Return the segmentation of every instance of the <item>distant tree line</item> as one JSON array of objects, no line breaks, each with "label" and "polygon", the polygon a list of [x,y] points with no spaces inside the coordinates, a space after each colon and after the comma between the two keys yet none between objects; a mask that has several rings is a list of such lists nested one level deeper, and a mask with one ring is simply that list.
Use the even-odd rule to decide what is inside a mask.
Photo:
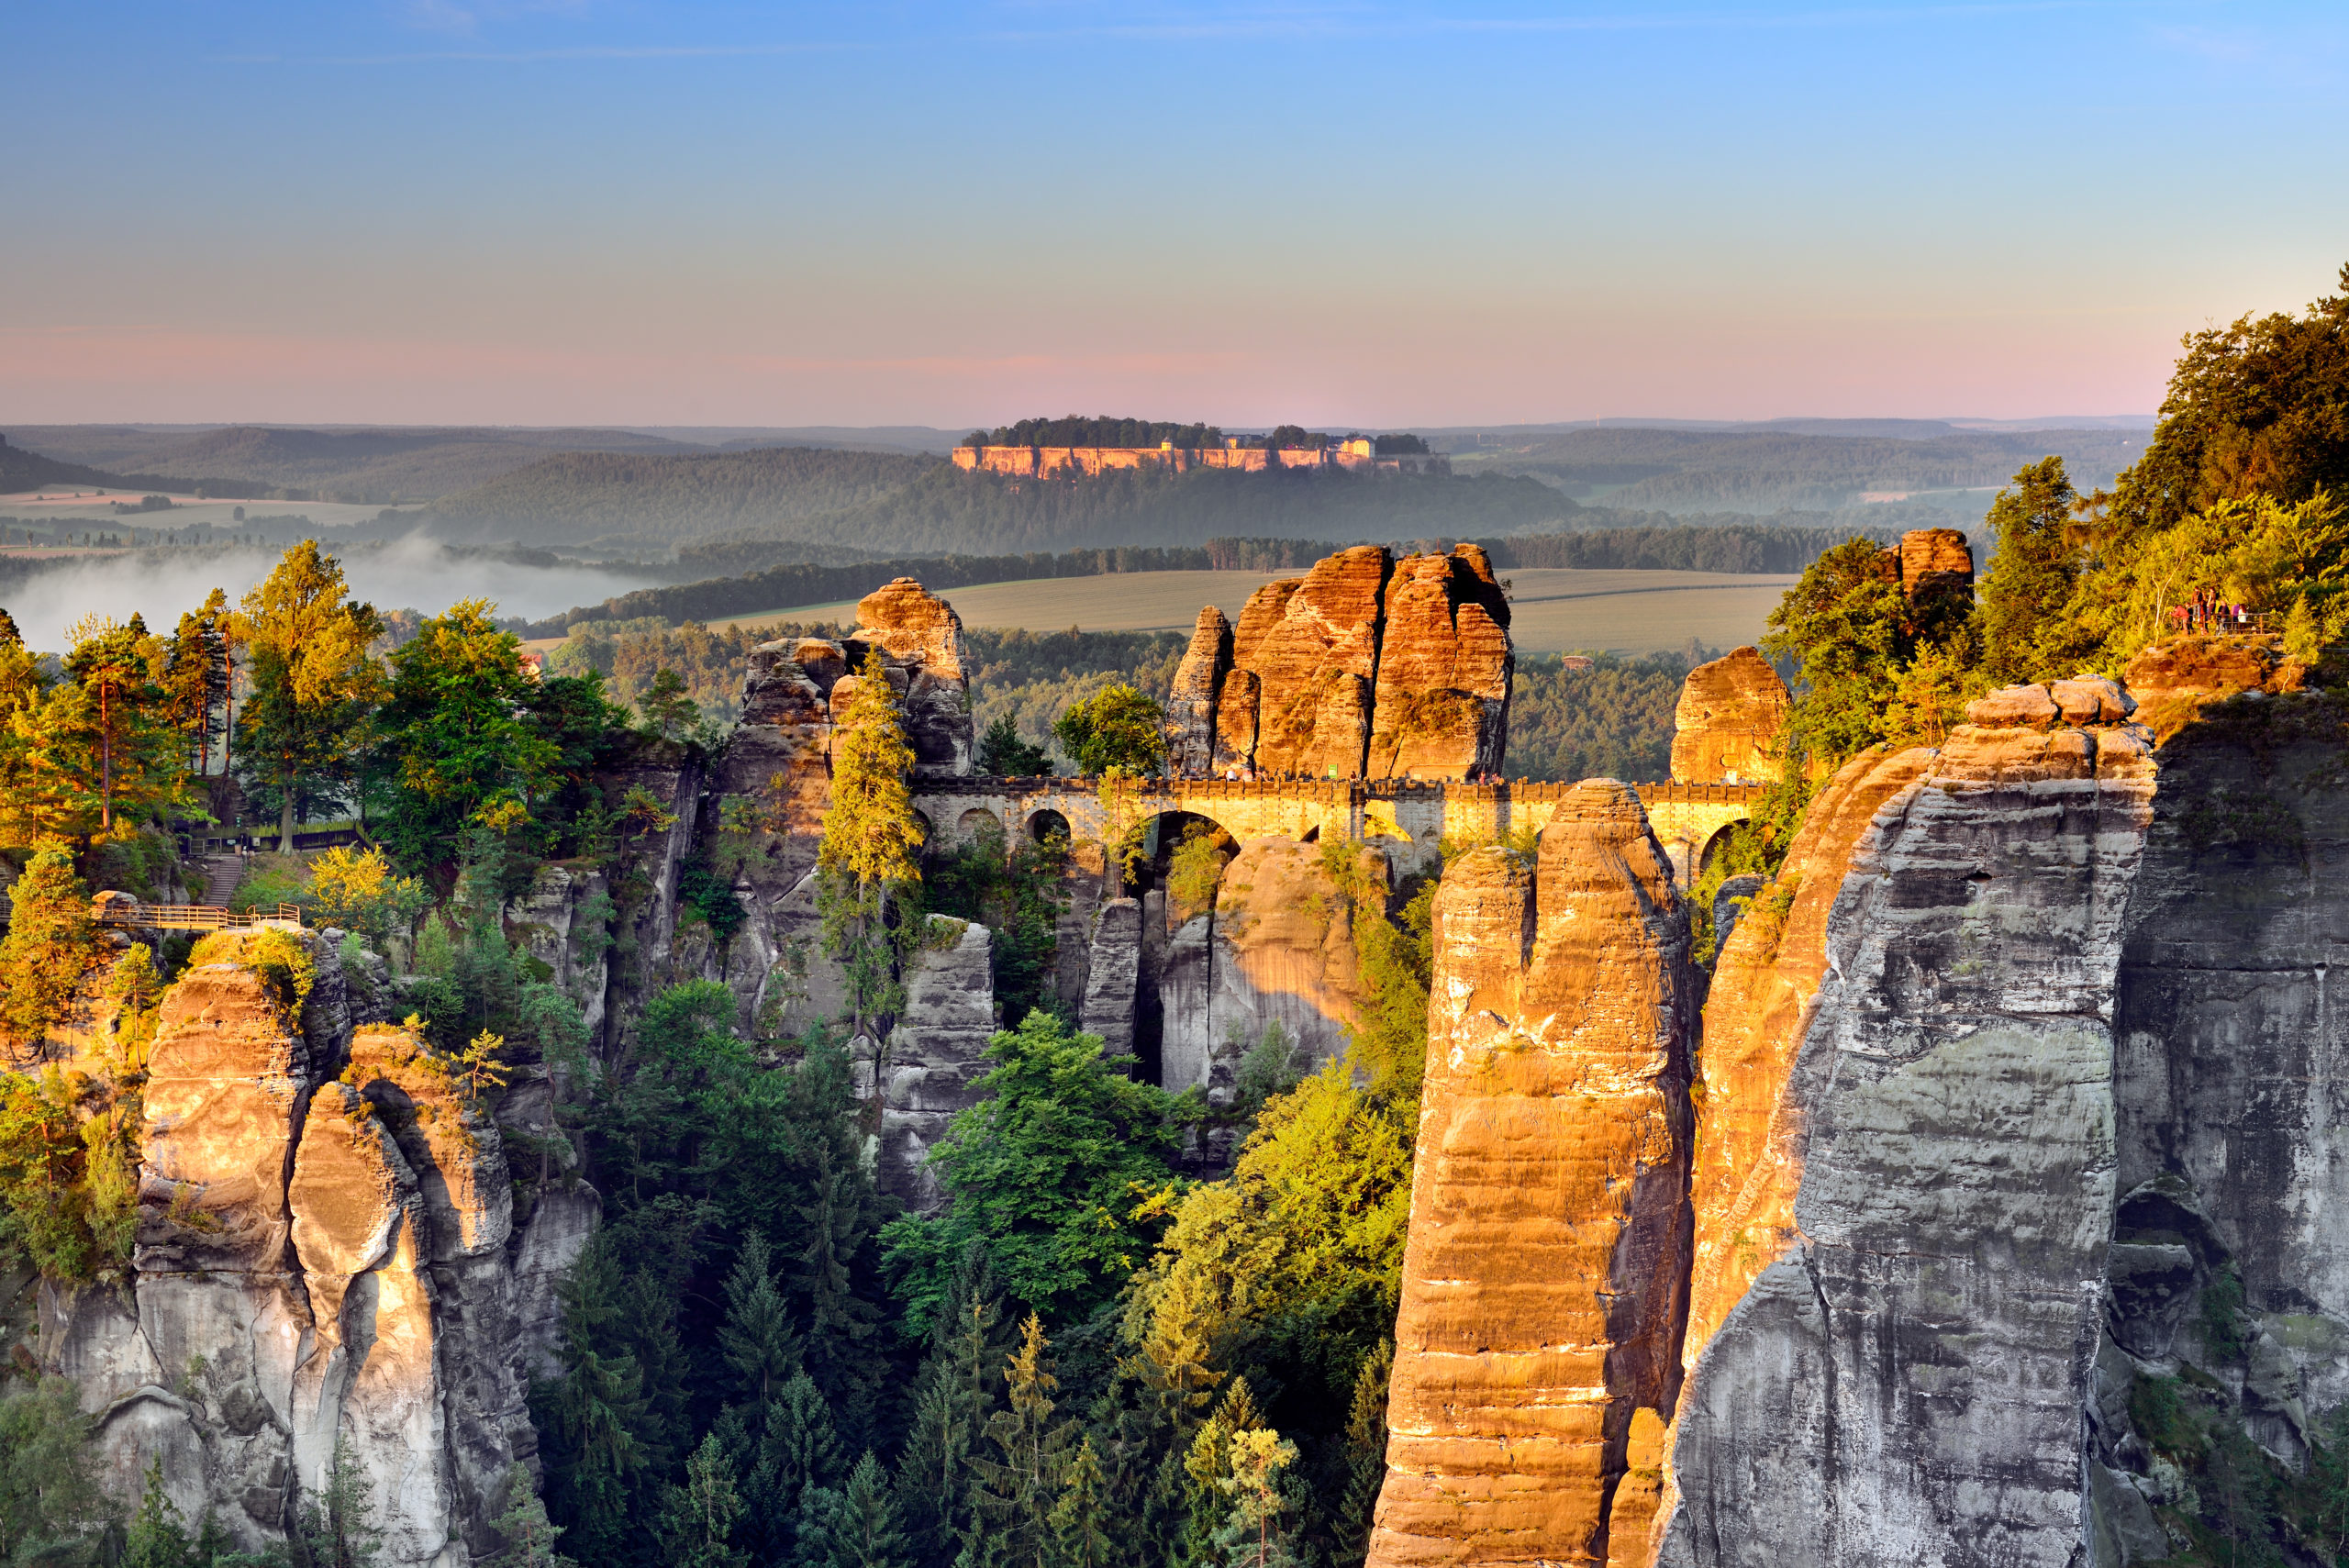
[{"label": "distant tree line", "polygon": [[1524,569],[1686,570],[1737,573],[1798,573],[1827,550],[1858,536],[1887,543],[1898,538],[1897,529],[1860,529],[1811,527],[1778,528],[1738,524],[1714,527],[1654,526],[1479,539],[1497,567]]},{"label": "distant tree line", "polygon": [[989,431],[974,430],[962,442],[963,446],[1154,447],[1169,442],[1181,449],[1222,445],[1225,439],[1219,428],[1201,423],[1185,423],[1106,417],[1085,417],[1072,415],[1059,418],[1030,418]]}]

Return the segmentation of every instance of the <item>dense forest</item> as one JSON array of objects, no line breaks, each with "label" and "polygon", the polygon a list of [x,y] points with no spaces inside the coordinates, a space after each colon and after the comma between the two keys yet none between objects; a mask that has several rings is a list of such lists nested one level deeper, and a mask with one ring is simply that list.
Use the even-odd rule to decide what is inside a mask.
[{"label": "dense forest", "polygon": [[1128,417],[1069,416],[1058,418],[1033,417],[988,431],[974,431],[960,443],[964,447],[1015,446],[1155,448],[1169,443],[1180,449],[1222,446],[1225,439],[1220,428],[1207,424],[1155,421]]},{"label": "dense forest", "polygon": [[[421,526],[440,531],[510,538],[529,543],[624,536],[676,543],[741,528],[864,540],[868,535],[805,526],[898,493],[941,465],[936,461],[897,454],[796,447],[707,453],[569,452],[549,458],[435,501]],[[874,537],[880,546],[898,541]]]}]

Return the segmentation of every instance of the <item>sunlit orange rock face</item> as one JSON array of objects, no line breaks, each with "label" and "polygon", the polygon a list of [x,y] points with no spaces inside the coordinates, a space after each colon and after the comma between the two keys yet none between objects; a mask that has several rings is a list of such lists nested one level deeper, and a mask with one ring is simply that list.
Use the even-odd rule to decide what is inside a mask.
[{"label": "sunlit orange rock face", "polygon": [[[1249,664],[1262,682],[1255,762],[1263,769],[1321,775],[1334,768],[1339,777],[1359,776],[1366,745],[1371,702],[1370,681],[1376,671],[1382,596],[1392,562],[1384,547],[1361,546],[1338,552],[1316,563],[1285,604],[1281,618],[1253,645]],[[1244,628],[1257,606],[1252,600],[1241,617]]]},{"label": "sunlit orange rock face", "polygon": [[[1600,1563],[1607,1561],[1610,1514],[1632,1455],[1635,1420],[1652,1451],[1675,1397],[1689,1233],[1686,1195],[1694,1120],[1688,1090],[1695,999],[1686,915],[1635,795],[1614,781],[1589,781],[1558,806],[1531,863],[1508,849],[1483,849],[1453,862],[1437,901],[1429,1053],[1390,1405],[1389,1465],[1368,1559],[1381,1568],[1439,1563]],[[1631,1487],[1621,1529],[1643,1537],[1654,1491]]]},{"label": "sunlit orange rock face", "polygon": [[1486,768],[1498,769],[1505,748],[1507,705],[1513,669],[1508,606],[1482,549],[1464,543],[1447,555],[1415,555],[1398,562],[1385,597],[1386,623],[1378,663],[1368,774],[1377,777],[1458,778]]},{"label": "sunlit orange rock face", "polygon": [[1737,648],[1723,658],[1698,666],[1687,675],[1675,715],[1675,732],[1672,749],[1672,776],[1675,782],[1751,784],[1777,779],[1778,764],[1767,755],[1791,704],[1788,690],[1773,667],[1751,646]]}]

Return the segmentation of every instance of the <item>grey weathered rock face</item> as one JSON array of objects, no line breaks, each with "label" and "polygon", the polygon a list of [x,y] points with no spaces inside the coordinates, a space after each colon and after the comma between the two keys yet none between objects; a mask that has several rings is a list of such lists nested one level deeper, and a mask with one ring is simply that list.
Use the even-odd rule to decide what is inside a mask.
[{"label": "grey weathered rock face", "polygon": [[878,1186],[920,1212],[938,1207],[942,1196],[924,1161],[958,1113],[978,1102],[973,1084],[990,1066],[983,1054],[996,1028],[990,965],[991,932],[983,925],[931,917],[940,942],[917,954],[917,965],[906,980],[906,1005],[879,1057],[875,1087],[880,1099],[880,1140],[875,1175]]},{"label": "grey weathered rock face", "polygon": [[134,1278],[128,1304],[107,1293],[43,1294],[42,1361],[79,1384],[110,1482],[131,1496],[150,1458],[162,1461],[166,1490],[189,1519],[209,1512],[236,1542],[252,1551],[284,1540],[306,1496],[314,1497],[340,1441],[358,1465],[385,1527],[384,1562],[456,1568],[501,1549],[494,1529],[509,1466],[537,1452],[523,1391],[551,1338],[552,1283],[574,1261],[597,1209],[589,1188],[542,1195],[525,1237],[512,1234],[513,1191],[495,1124],[462,1099],[442,1067],[398,1028],[351,1025],[336,945],[312,941],[317,980],[299,1019],[290,1019],[261,974],[237,961],[197,968],[167,991],[150,1062]]},{"label": "grey weathered rock face", "polygon": [[[2349,800],[2338,775],[2340,708],[2307,695],[2236,701],[2209,710],[2164,745],[2162,784],[2143,870],[2129,908],[2117,1018],[2118,1203],[2105,1351],[2120,1392],[2091,1413],[2091,1462],[2107,1472],[2096,1522],[2116,1543],[2140,1521],[2137,1497],[2158,1493],[2150,1451],[2128,1421],[2127,1388],[2133,1375],[2176,1376],[2188,1361],[2226,1385],[2232,1419],[2280,1462],[2304,1464],[2315,1419],[2349,1401],[2349,1143],[2342,1135],[2344,1031],[2330,976],[2349,952]],[[2210,1343],[2207,1290],[2224,1278],[2240,1283],[2239,1347]]]},{"label": "grey weathered rock face", "polygon": [[[1667,1506],[1660,1559],[1667,1563],[2075,1563],[2081,1543],[2080,1415],[2091,1398],[2099,1296],[2115,1195],[2112,1027],[2126,909],[2152,813],[2151,738],[2138,728],[1997,727],[1962,726],[1925,768],[1891,757],[1878,766],[1912,772],[1860,836],[1822,932],[1825,962],[1786,1091],[1799,1120],[1792,1140],[1752,1151],[1757,1176],[1789,1156],[1798,1173],[1792,1238],[1705,1338],[1694,1330],[1670,1459],[1678,1497]],[[1732,1219],[1699,1197],[1698,1242]],[[1774,940],[1778,933],[1748,920],[1731,947]]]},{"label": "grey weathered rock face", "polygon": [[1130,1054],[1136,1040],[1136,1010],[1141,956],[1141,911],[1139,900],[1122,896],[1104,900],[1096,913],[1090,942],[1085,985],[1078,1017],[1081,1030],[1102,1037],[1108,1055]]}]

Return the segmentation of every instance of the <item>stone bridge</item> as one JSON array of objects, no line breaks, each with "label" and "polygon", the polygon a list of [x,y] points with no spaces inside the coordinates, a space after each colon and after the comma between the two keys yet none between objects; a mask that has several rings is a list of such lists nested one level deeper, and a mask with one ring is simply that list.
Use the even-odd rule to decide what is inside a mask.
[{"label": "stone bridge", "polygon": [[[1061,829],[1074,842],[1106,839],[1115,815],[1143,822],[1178,813],[1202,818],[1240,840],[1274,836],[1311,842],[1328,837],[1382,841],[1400,874],[1438,870],[1441,840],[1495,840],[1513,831],[1542,828],[1572,784],[1558,783],[1475,784],[1414,780],[1249,782],[1217,779],[1131,781],[1116,796],[1106,795],[1098,780],[1065,777],[997,778],[974,775],[915,780],[914,803],[936,841],[951,845],[968,841],[990,828],[1038,838]],[[1685,886],[1724,828],[1748,818],[1765,786],[1713,784],[1647,783],[1632,784]]]}]

